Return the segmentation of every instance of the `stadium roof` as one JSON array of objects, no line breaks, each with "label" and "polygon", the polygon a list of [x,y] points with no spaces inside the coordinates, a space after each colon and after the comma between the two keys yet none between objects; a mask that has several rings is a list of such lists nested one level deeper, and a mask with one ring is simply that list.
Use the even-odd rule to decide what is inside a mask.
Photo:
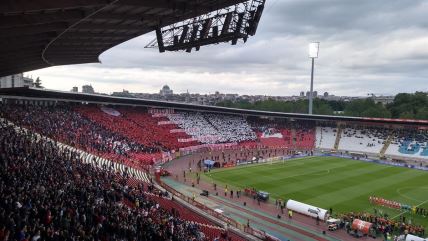
[{"label": "stadium roof", "polygon": [[101,53],[114,46],[133,38],[152,31],[156,28],[165,26],[246,1],[247,0],[1,0],[0,5],[0,76],[8,75],[51,66],[58,65],[89,63],[99,62],[98,58]]},{"label": "stadium roof", "polygon": [[106,95],[78,93],[74,92],[59,91],[24,87],[18,88],[0,89],[0,98],[20,99],[29,100],[35,99],[42,100],[72,102],[81,102],[117,105],[128,105],[143,106],[155,108],[169,108],[185,110],[211,112],[227,114],[236,114],[252,116],[272,117],[279,118],[300,119],[326,121],[335,121],[352,122],[378,124],[407,125],[428,128],[428,120],[397,119],[375,118],[339,116],[317,115],[313,115],[294,113],[285,113],[265,111],[252,110],[231,108],[214,106],[199,105],[173,102],[161,101],[133,98],[118,97]]}]

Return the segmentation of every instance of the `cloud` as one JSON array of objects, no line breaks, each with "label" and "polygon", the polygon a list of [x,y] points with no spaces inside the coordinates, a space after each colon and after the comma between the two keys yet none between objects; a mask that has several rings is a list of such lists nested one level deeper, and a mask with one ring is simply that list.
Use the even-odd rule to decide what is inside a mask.
[{"label": "cloud", "polygon": [[233,46],[226,44],[202,47],[200,51],[189,54],[184,52],[173,52],[160,54],[156,49],[147,49],[143,47],[156,36],[152,33],[130,40],[105,52],[100,57],[102,64],[96,64],[56,67],[30,72],[34,76],[40,76],[48,88],[68,90],[73,86],[91,83],[96,90],[108,93],[125,89],[134,92],[157,92],[163,84],[168,84],[177,92],[189,92],[211,93],[218,91],[226,93],[274,95],[295,95],[308,89],[310,74],[310,61],[307,55],[307,44],[315,40],[321,42],[320,58],[316,60],[315,79],[315,89],[319,92],[325,91],[338,95],[365,95],[369,93],[393,94],[404,91],[409,92],[426,89],[428,56],[428,25],[426,21],[428,2],[424,0],[322,0],[268,0],[257,35],[244,44]]}]

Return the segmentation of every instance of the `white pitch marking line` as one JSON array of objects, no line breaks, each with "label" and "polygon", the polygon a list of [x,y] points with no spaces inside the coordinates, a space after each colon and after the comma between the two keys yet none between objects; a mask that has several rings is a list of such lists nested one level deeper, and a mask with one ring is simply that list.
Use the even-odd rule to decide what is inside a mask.
[{"label": "white pitch marking line", "polygon": [[[410,210],[406,210],[406,211],[400,213],[393,217],[391,218],[394,219],[405,213],[406,213]],[[426,200],[417,205],[414,207],[418,207],[428,202],[428,200]]]}]

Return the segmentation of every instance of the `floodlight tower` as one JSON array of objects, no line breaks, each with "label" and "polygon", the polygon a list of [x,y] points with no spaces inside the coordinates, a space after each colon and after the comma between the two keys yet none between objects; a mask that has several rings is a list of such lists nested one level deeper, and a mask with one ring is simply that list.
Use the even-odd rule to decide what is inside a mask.
[{"label": "floodlight tower", "polygon": [[309,44],[309,56],[312,60],[311,80],[310,88],[309,101],[309,114],[312,115],[313,113],[313,88],[314,70],[314,59],[317,58],[318,58],[319,51],[319,47],[320,43],[318,42],[314,42]]}]

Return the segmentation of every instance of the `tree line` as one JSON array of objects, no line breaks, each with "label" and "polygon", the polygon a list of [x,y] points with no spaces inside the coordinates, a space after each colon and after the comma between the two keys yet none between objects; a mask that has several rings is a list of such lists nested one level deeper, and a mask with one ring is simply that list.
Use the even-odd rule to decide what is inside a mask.
[{"label": "tree line", "polygon": [[[318,98],[314,99],[313,108],[314,114],[329,115],[339,115],[361,117],[388,118],[396,118],[415,119],[428,120],[428,97],[427,93],[421,92],[417,92],[413,94],[401,93],[396,95],[392,103],[387,104],[377,103],[372,98],[360,99],[349,101],[337,101],[320,99]],[[272,99],[251,103],[248,101],[241,101],[235,102],[229,101],[225,101],[217,103],[217,106],[246,109],[271,111],[293,113],[308,113],[308,99],[293,101],[279,101]]]}]

